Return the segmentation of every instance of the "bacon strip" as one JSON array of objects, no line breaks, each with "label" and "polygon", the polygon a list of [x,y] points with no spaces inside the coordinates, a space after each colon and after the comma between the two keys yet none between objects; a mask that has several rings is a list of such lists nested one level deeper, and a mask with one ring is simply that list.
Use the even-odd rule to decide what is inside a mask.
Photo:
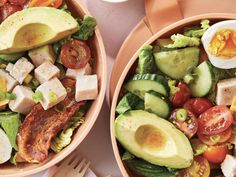
[{"label": "bacon strip", "polygon": [[63,128],[74,114],[78,111],[81,106],[85,104],[85,102],[74,102],[74,91],[75,81],[70,79],[64,79],[62,82],[65,87],[70,89],[70,93],[68,93],[66,98],[62,102],[58,104],[56,110],[55,107],[45,111],[41,105],[42,104],[37,104],[26,117],[24,121],[21,126],[20,131],[17,138],[17,142],[20,155],[23,158],[28,162],[33,163],[38,163],[42,162],[47,158],[52,138],[57,135],[58,132],[63,129]]}]

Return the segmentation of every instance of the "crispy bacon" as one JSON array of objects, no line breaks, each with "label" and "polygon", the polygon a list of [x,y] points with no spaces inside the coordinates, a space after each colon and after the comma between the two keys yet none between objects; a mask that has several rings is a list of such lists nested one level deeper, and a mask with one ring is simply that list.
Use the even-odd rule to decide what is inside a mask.
[{"label": "crispy bacon", "polygon": [[68,91],[67,97],[60,103],[57,106],[45,111],[41,105],[42,104],[37,104],[26,117],[24,121],[21,126],[20,131],[17,138],[17,142],[19,150],[20,156],[28,162],[33,163],[38,163],[42,162],[47,158],[52,138],[61,130],[75,113],[85,102],[76,102],[74,99],[74,95],[75,81],[70,79],[64,79],[62,82],[65,87]]}]

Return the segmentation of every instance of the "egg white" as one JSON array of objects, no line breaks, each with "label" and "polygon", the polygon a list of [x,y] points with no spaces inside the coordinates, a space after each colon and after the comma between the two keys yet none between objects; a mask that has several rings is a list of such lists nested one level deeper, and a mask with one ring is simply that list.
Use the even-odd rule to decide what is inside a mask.
[{"label": "egg white", "polygon": [[236,68],[236,57],[234,57],[230,59],[224,59],[220,57],[215,56],[210,53],[208,49],[209,49],[210,43],[216,32],[223,29],[229,29],[236,30],[236,20],[226,20],[228,21],[224,21],[216,23],[209,28],[204,34],[201,39],[202,43],[210,61],[214,66],[220,68],[225,69]]}]

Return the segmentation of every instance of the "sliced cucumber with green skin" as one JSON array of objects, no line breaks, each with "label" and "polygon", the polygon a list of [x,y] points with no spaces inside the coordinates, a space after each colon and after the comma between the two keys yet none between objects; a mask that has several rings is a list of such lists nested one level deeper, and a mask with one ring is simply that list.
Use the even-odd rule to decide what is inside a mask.
[{"label": "sliced cucumber with green skin", "polygon": [[211,65],[208,61],[206,61],[202,63],[195,69],[194,70],[194,74],[196,75],[194,80],[190,85],[189,83],[190,90],[191,88],[191,93],[193,97],[203,97],[209,94],[212,89],[212,88],[214,84],[214,76],[213,69]]},{"label": "sliced cucumber with green skin", "polygon": [[6,54],[0,54],[0,60],[4,61],[5,62],[13,62],[17,61],[17,60],[25,55],[25,52],[18,52],[20,53]]},{"label": "sliced cucumber with green skin", "polygon": [[153,90],[167,97],[169,94],[169,87],[167,82],[163,77],[156,74],[136,74],[125,86],[126,90],[138,96],[142,99],[144,99],[145,92],[150,91],[148,90]]},{"label": "sliced cucumber with green skin", "polygon": [[157,66],[159,70],[168,76],[174,79],[183,79],[186,74],[191,72],[195,67],[197,67],[199,61],[200,49],[197,47],[189,47],[182,49],[178,49],[170,51],[163,51],[154,53],[155,61]]},{"label": "sliced cucumber with green skin", "polygon": [[170,113],[171,105],[168,98],[167,98],[161,94],[156,92],[152,90],[145,93],[144,103],[145,105],[145,110],[149,112],[153,113],[163,118],[168,118],[168,117]]}]

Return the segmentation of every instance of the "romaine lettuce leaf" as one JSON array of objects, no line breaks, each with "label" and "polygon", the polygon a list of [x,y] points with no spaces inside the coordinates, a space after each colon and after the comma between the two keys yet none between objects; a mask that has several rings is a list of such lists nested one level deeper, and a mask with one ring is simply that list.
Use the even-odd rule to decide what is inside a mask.
[{"label": "romaine lettuce leaf", "polygon": [[167,45],[164,47],[169,48],[181,48],[185,47],[198,46],[200,45],[200,39],[195,37],[191,37],[185,36],[181,34],[175,34],[171,36],[171,40],[172,39],[174,43],[172,44]]}]

